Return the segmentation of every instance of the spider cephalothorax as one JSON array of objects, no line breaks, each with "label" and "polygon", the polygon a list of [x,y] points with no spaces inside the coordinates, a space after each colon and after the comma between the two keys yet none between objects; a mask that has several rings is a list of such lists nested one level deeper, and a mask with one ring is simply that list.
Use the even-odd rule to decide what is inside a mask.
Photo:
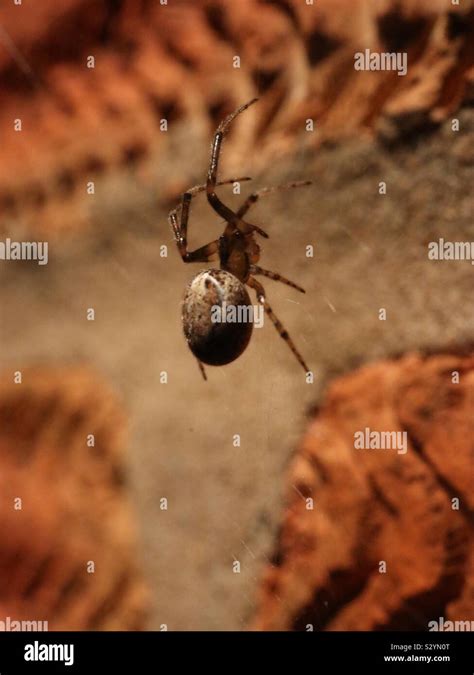
[{"label": "spider cephalothorax", "polygon": [[[307,373],[308,368],[289,335],[268,304],[263,286],[254,276],[261,275],[286,284],[304,293],[302,288],[280,275],[257,266],[260,256],[260,248],[255,239],[256,234],[268,239],[268,234],[257,226],[247,222],[244,217],[251,206],[262,196],[278,190],[309,185],[311,181],[301,181],[271,188],[264,188],[251,194],[237,211],[233,211],[222,202],[215,192],[215,186],[250,180],[246,177],[217,182],[217,171],[223,137],[233,119],[258,100],[254,99],[237,109],[223,120],[216,131],[212,145],[210,164],[206,184],[195,186],[186,191],[182,196],[181,204],[170,212],[169,217],[179,251],[184,262],[208,262],[218,254],[221,269],[208,269],[197,274],[188,286],[183,303],[183,328],[189,347],[198,360],[201,371],[205,377],[203,363],[211,365],[223,365],[236,359],[245,349],[251,337],[253,325],[251,312],[244,312],[251,304],[245,285],[255,289],[258,302]],[[217,239],[193,251],[187,250],[187,231],[190,203],[193,196],[205,190],[210,205],[227,222],[223,234]],[[237,321],[215,320],[216,310],[222,315],[229,306],[235,310]]]}]

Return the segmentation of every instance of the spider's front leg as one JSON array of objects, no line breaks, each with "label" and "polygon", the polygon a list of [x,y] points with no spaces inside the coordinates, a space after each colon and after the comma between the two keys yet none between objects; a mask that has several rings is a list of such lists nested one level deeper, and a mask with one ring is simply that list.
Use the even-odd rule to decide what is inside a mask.
[{"label": "spider's front leg", "polygon": [[230,226],[233,230],[237,229],[244,234],[248,234],[255,231],[263,237],[268,238],[267,233],[257,226],[246,222],[238,214],[233,211],[220,200],[215,191],[217,183],[217,174],[222,142],[229,126],[234,118],[258,100],[259,99],[255,98],[247,103],[239,107],[222,121],[216,131],[212,146],[206,189],[208,201],[212,207]]},{"label": "spider's front leg", "polygon": [[218,241],[215,240],[193,251],[188,251],[187,236],[187,229],[189,214],[189,207],[193,194],[189,191],[184,193],[182,199],[180,219],[178,220],[177,209],[172,210],[169,214],[168,218],[173,230],[174,236],[183,262],[208,262],[210,258],[218,249]]},{"label": "spider's front leg", "polygon": [[[182,196],[181,204],[177,207],[169,212],[168,219],[172,227],[177,246],[183,262],[209,262],[211,257],[218,251],[218,240],[215,240],[191,252],[187,250],[187,231],[189,216],[190,204],[193,197],[206,189],[206,184],[202,185],[197,185],[187,190]],[[251,177],[240,177],[225,180],[218,183],[218,185],[224,185],[239,182],[250,181]]]},{"label": "spider's front leg", "polygon": [[306,373],[310,372],[303,358],[297,349],[287,330],[285,328],[274,313],[267,300],[264,288],[257,280],[252,277],[249,277],[246,283],[256,291],[258,303],[262,304],[267,315],[274,325],[280,336],[286,342],[293,353],[306,372]]}]

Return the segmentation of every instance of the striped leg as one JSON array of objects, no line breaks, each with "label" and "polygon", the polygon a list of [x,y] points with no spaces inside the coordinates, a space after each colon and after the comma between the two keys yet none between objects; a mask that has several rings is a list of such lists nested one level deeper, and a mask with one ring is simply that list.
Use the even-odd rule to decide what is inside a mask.
[{"label": "striped leg", "polygon": [[307,186],[312,184],[312,181],[297,181],[292,183],[271,187],[266,187],[252,193],[238,210],[236,215],[241,218],[245,215],[252,205],[258,201],[260,197],[277,192],[299,187]]},{"label": "striped leg", "polygon": [[305,293],[304,289],[293,282],[289,280],[283,276],[277,273],[266,270],[260,267],[255,265],[250,265],[250,273],[256,275],[261,275],[269,278],[276,281],[279,281],[303,293]]},{"label": "striped leg", "polygon": [[306,373],[310,371],[307,366],[288,333],[274,313],[266,299],[264,288],[257,280],[250,276],[246,283],[256,291],[258,302],[263,305],[266,313],[274,325],[279,334],[289,347],[297,359],[304,369]]},{"label": "striped leg", "polygon": [[204,380],[207,381],[207,376],[204,367],[203,363],[197,359],[197,361],[199,368]]},{"label": "striped leg", "polygon": [[[218,242],[216,240],[192,252],[188,252],[187,247],[187,230],[189,215],[190,203],[193,197],[206,189],[206,185],[197,185],[186,191],[182,196],[182,200],[179,206],[170,211],[168,219],[172,227],[175,239],[177,243],[180,254],[184,262],[209,262],[210,257],[218,251]],[[241,178],[228,179],[219,183],[221,185],[232,183],[238,181],[243,182],[251,179],[248,177],[239,177]]]},{"label": "striped leg", "polygon": [[179,252],[182,258],[183,262],[208,262],[211,256],[218,252],[218,240],[215,240],[194,251],[189,252],[187,248],[187,226],[189,214],[189,206],[192,196],[190,193],[184,193],[181,208],[181,216],[179,224],[176,209],[169,214],[169,221],[172,227]]},{"label": "striped leg", "polygon": [[215,192],[215,188],[217,184],[217,176],[218,166],[223,139],[229,126],[236,116],[245,110],[259,99],[255,98],[238,108],[224,119],[220,124],[216,131],[212,145],[210,162],[206,187],[207,199],[212,207],[229,225],[232,230],[238,230],[244,234],[248,234],[255,231],[265,238],[269,236],[260,228],[245,221],[221,201]]},{"label": "striped leg", "polygon": [[[251,181],[253,178],[246,176],[240,177],[227,179],[219,182],[215,185],[220,186],[241,182]],[[207,187],[207,184],[200,184],[186,190],[186,193],[190,193],[193,198],[197,194],[205,191]],[[175,212],[181,209],[181,203],[177,208],[173,210]]]}]

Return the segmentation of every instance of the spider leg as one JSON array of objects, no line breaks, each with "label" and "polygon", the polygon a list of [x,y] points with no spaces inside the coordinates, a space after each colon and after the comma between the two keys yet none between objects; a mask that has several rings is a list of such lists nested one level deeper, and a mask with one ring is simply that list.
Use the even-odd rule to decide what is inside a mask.
[{"label": "spider leg", "polygon": [[[177,243],[179,251],[184,262],[209,262],[209,258],[218,251],[218,241],[216,240],[192,252],[188,252],[187,247],[187,229],[189,214],[190,203],[193,197],[206,189],[206,184],[202,185],[197,185],[187,190],[182,196],[180,205],[173,209],[169,212],[168,219],[172,227],[175,239]],[[242,181],[252,180],[248,177],[239,177],[241,178],[228,179],[219,183],[221,185]]]},{"label": "spider leg", "polygon": [[189,205],[193,195],[189,193],[184,193],[182,200],[180,221],[178,223],[177,210],[170,211],[169,217],[169,221],[172,227],[179,252],[182,258],[183,262],[207,262],[210,256],[218,251],[218,241],[216,240],[194,251],[189,252],[187,248],[187,226],[189,214]]},{"label": "spider leg", "polygon": [[217,174],[222,142],[229,126],[235,117],[259,99],[254,98],[247,103],[239,107],[222,121],[216,131],[212,145],[211,156],[206,187],[207,198],[212,208],[231,225],[234,230],[237,229],[244,234],[255,231],[265,238],[269,238],[265,231],[258,227],[245,221],[221,201],[215,192],[215,188],[217,184]]},{"label": "spider leg", "polygon": [[193,251],[188,251],[187,244],[187,224],[189,213],[189,204],[191,196],[186,193],[183,196],[183,203],[181,213],[181,223],[178,222],[176,210],[169,213],[169,220],[172,226],[179,252],[182,258],[183,262],[208,262],[211,256],[218,252],[219,244],[217,239]]},{"label": "spider leg", "polygon": [[[246,176],[242,177],[232,178],[217,182],[216,186],[220,186],[240,182],[245,182],[253,180],[251,177]],[[193,187],[185,191],[193,195],[193,196],[197,194],[206,190],[207,184],[201,184]]]},{"label": "spider leg", "polygon": [[[218,182],[217,185],[219,186],[236,183],[237,182],[243,182],[252,180],[252,177],[237,177]],[[206,190],[206,184],[199,184],[201,185],[196,185],[186,190],[186,194],[188,194],[192,197],[196,196],[197,194]],[[169,220],[173,214],[177,217],[182,208],[182,201],[183,195],[181,195],[181,202],[173,209],[169,213]]]},{"label": "spider leg", "polygon": [[203,246],[195,250],[190,252],[186,252],[183,258],[183,262],[189,263],[194,262],[210,262],[213,256],[218,252],[219,244],[219,240],[214,240]]},{"label": "spider leg", "polygon": [[252,277],[249,277],[246,283],[256,291],[258,302],[263,305],[266,313],[274,325],[279,334],[282,338],[286,342],[293,353],[306,372],[310,372],[307,366],[288,333],[274,313],[267,300],[266,299],[265,291],[263,287],[257,280]]},{"label": "spider leg", "polygon": [[246,200],[236,213],[238,217],[242,218],[246,214],[250,207],[258,201],[260,197],[279,191],[287,190],[289,189],[311,185],[313,181],[297,181],[286,184],[270,187],[266,187],[252,193]]},{"label": "spider leg", "polygon": [[304,289],[293,282],[289,280],[283,276],[277,273],[267,270],[255,265],[250,265],[250,274],[260,275],[264,276],[276,281],[279,281],[303,293],[305,293]]},{"label": "spider leg", "polygon": [[203,365],[202,362],[197,359],[197,362],[201,373],[205,381],[207,381],[207,376]]}]

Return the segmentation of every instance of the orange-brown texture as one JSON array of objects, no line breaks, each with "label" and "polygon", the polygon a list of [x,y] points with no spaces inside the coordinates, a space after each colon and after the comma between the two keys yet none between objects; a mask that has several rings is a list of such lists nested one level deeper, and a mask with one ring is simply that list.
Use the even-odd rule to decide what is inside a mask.
[{"label": "orange-brown texture", "polygon": [[[165,117],[171,125],[185,119],[193,135],[208,136],[223,114],[257,94],[264,100],[237,124],[227,149],[226,162],[257,147],[261,169],[277,154],[294,152],[301,144],[314,149],[322,140],[378,131],[391,135],[420,124],[435,123],[452,113],[469,93],[473,77],[474,47],[474,12],[471,0],[456,7],[445,1],[393,0],[318,0],[312,6],[298,0],[263,2],[256,0],[202,0],[195,2],[176,0],[164,6],[154,0],[112,0],[100,3],[90,0],[43,1],[39,3],[4,4],[0,11],[0,75],[1,81],[0,142],[2,157],[0,172],[0,208],[4,226],[46,230],[50,236],[90,223],[89,203],[84,199],[87,182],[131,166],[142,179],[142,188],[150,190],[156,185],[152,167],[170,164],[173,148],[168,134],[159,131],[159,121]],[[380,51],[407,50],[409,70],[405,78],[391,72],[355,72],[354,52],[367,48]],[[190,166],[180,166],[179,176],[170,169],[158,188],[164,199],[194,179]],[[315,132],[304,133],[307,118],[315,119]],[[23,132],[14,132],[13,120],[22,119]],[[95,57],[95,69],[86,68],[87,56]],[[233,68],[233,57],[239,55],[242,67]]]},{"label": "orange-brown texture", "polygon": [[[287,478],[288,500],[272,565],[267,567],[260,590],[254,629],[306,630],[309,623],[317,630],[367,630],[428,629],[428,622],[443,617],[447,620],[472,620],[474,616],[473,517],[474,440],[474,357],[410,355],[395,361],[380,361],[335,380],[298,449]],[[408,435],[408,449],[405,455],[394,450],[354,449],[354,433],[367,427],[372,430],[406,430]],[[314,499],[314,510],[307,508],[307,498]],[[386,574],[379,571],[379,562],[386,562]],[[453,383],[453,374],[459,372],[459,383]]]},{"label": "orange-brown texture", "polygon": [[[124,415],[114,396],[98,377],[82,368],[24,370],[21,385],[4,376],[0,388],[0,490],[2,497],[0,512],[0,529],[2,536],[0,551],[0,616],[17,621],[48,621],[50,630],[131,630],[143,628],[147,605],[145,589],[136,558],[136,545],[130,510],[123,488],[124,464],[122,456]],[[90,448],[87,442],[90,434],[95,436],[95,444]]]},{"label": "orange-brown texture", "polygon": [[[18,444],[13,436],[4,454],[7,503],[27,491],[38,506],[23,530],[13,530],[19,516],[30,518],[27,499],[22,513],[2,509],[2,531],[9,533],[3,590],[19,565],[12,562],[21,543],[24,560],[42,560],[44,550],[31,532],[44,532],[44,542],[61,541],[62,552],[77,565],[100,538],[118,548],[92,505],[114,493],[105,487],[90,494],[72,485],[90,463],[82,437],[66,434],[60,421],[48,426],[55,448],[35,441],[36,411],[56,414],[48,389],[84,392],[83,408],[91,416],[97,384],[83,385],[71,363],[90,363],[124,399],[132,433],[127,473],[141,531],[139,545],[150,582],[154,629],[167,622],[171,629],[239,629],[248,624],[262,560],[272,547],[273,527],[279,519],[283,467],[304,426],[306,406],[318,399],[332,378],[360,364],[405,351],[436,349],[472,341],[472,317],[467,300],[472,295],[472,267],[468,261],[429,261],[426,244],[439,238],[472,241],[472,109],[457,107],[472,96],[472,3],[420,2],[315,0],[313,7],[297,2],[170,2],[166,8],[154,0],[34,2],[23,0],[21,7],[5,2],[0,9],[0,148],[0,222],[4,236],[26,240],[29,229],[50,242],[50,264],[41,267],[24,262],[1,264],[1,362],[10,382],[14,371],[43,363],[32,402],[22,403],[14,433],[30,429],[31,467],[9,468]],[[255,176],[251,189],[298,179],[312,178],[313,187],[270,197],[257,204],[251,218],[271,232],[261,263],[301,283],[308,293],[297,299],[282,285],[268,284],[271,302],[315,372],[314,386],[308,386],[271,326],[256,332],[244,355],[226,368],[212,370],[206,390],[181,334],[179,305],[186,282],[197,269],[183,266],[166,220],[168,196],[204,178],[211,133],[224,113],[258,93],[262,100],[236,122],[224,146],[222,178],[236,171]],[[421,589],[431,584],[440,605],[453,592],[447,607],[452,616],[467,617],[473,606],[468,584],[457,592],[466,554],[464,513],[447,511],[447,491],[427,491],[442,503],[430,550],[422,527],[425,569],[415,566],[413,579],[391,557],[385,584],[394,566],[414,604],[391,596],[396,606],[386,609],[375,585],[374,559],[418,544],[413,523],[401,508],[400,527],[378,508],[363,527],[364,500],[376,504],[363,468],[376,458],[345,466],[347,447],[340,441],[342,456],[321,454],[336,474],[332,492],[341,511],[334,523],[322,521],[321,558],[310,555],[310,577],[330,594],[311,606],[312,587],[293,585],[305,598],[283,622],[275,614],[287,605],[274,600],[273,625],[290,625],[314,606],[323,625],[343,620],[330,595],[342,588],[348,612],[358,612],[352,594],[374,593],[374,611],[381,606],[394,625],[413,626],[424,603]],[[393,47],[409,50],[409,75],[353,71],[355,50]],[[71,594],[71,603],[90,602],[99,619],[79,609],[88,627],[143,625],[140,619],[124,618],[117,593],[117,618],[97,608],[107,589],[86,596]],[[199,246],[222,232],[202,195],[192,206],[190,240]],[[72,626],[70,611],[52,615],[62,605],[60,572],[47,568],[45,588],[52,588],[51,626]],[[422,446],[436,468],[426,474],[436,489],[435,470],[453,482],[456,466],[430,446]],[[454,582],[448,580],[440,562],[450,526],[453,530]],[[78,499],[72,514],[59,513],[69,487]],[[369,550],[342,555],[343,536]],[[7,385],[3,398],[19,397],[30,380],[26,375],[22,386]],[[410,506],[422,516],[430,506],[410,491]],[[418,465],[412,452],[395,465],[414,472]],[[41,462],[55,475],[68,476],[65,486],[52,484]],[[359,625],[388,625],[368,612]],[[388,458],[378,455],[381,467],[373,473],[383,482]],[[239,453],[231,444],[233,433],[245,430]],[[78,233],[72,242],[55,242],[53,234]],[[443,117],[448,117],[432,136],[414,132],[425,131]],[[84,463],[73,469],[67,462],[71,449]],[[34,613],[20,592],[18,601],[29,619]],[[97,321],[87,322],[84,309],[95,306]],[[306,117],[315,118],[315,132],[304,133]],[[245,198],[226,190],[225,195],[235,206]],[[95,197],[86,196],[86,182],[96,181]],[[234,556],[242,562],[241,575],[232,574]],[[315,245],[315,260],[304,257],[307,244]],[[453,133],[450,117],[460,117],[460,132]],[[22,118],[23,132],[13,132],[13,119]],[[168,133],[159,132],[159,119],[169,119]],[[88,55],[96,56],[95,70],[85,68]],[[377,319],[380,306],[388,309],[387,322]],[[159,383],[162,369],[170,374],[166,388]],[[380,179],[388,185],[387,195],[377,193]],[[162,495],[170,500],[169,511],[159,508]],[[122,418],[110,415],[109,434]],[[241,69],[231,67],[235,54],[241,56]],[[76,424],[66,410],[66,431]],[[399,143],[373,143],[370,135]],[[82,534],[70,537],[81,517]],[[103,569],[109,556],[98,546]],[[170,248],[167,259],[159,254],[164,243]],[[381,525],[378,540],[368,527]],[[343,529],[352,518],[359,530]],[[79,555],[67,548],[77,540]],[[445,427],[435,424],[440,440]],[[394,536],[394,548],[383,542]]]}]

